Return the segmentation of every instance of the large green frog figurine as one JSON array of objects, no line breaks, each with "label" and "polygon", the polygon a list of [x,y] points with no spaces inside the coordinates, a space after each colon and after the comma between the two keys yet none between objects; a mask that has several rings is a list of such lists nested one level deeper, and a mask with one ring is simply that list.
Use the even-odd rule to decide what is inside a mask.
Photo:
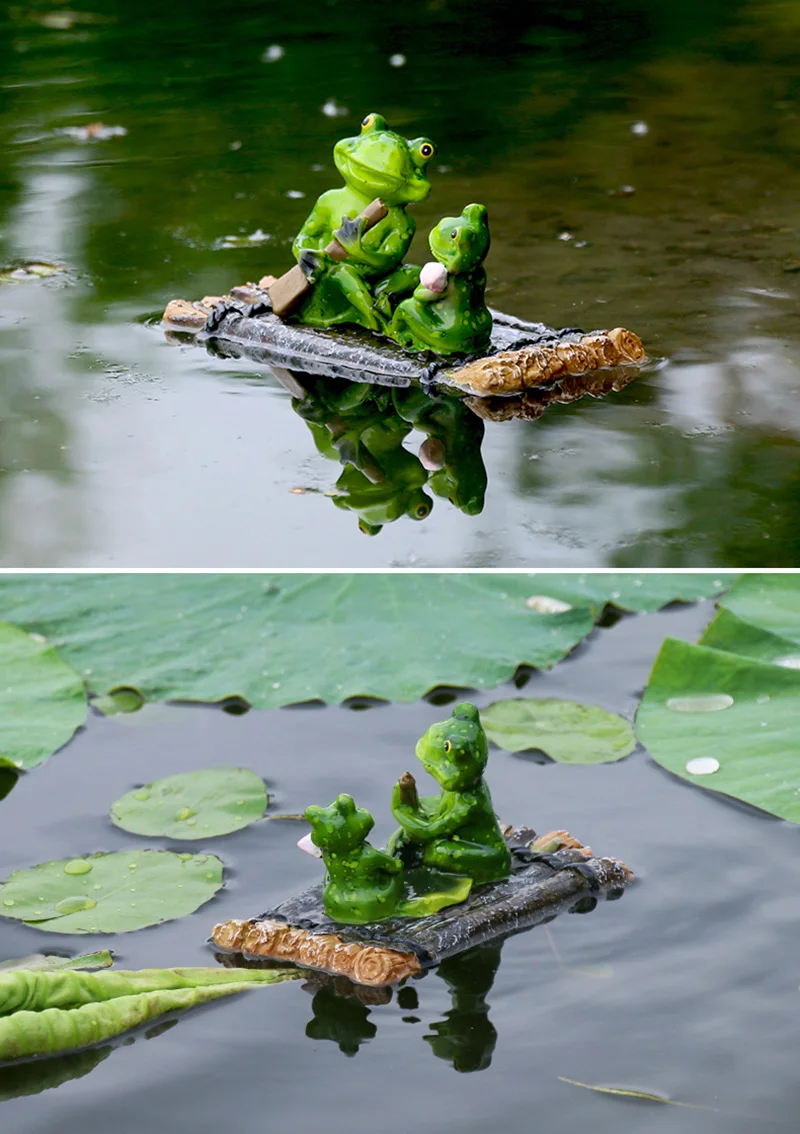
[{"label": "large green frog figurine", "polygon": [[[363,121],[360,135],[340,140],[334,148],[334,161],[346,185],[323,193],[294,241],[293,251],[302,269],[315,285],[296,316],[301,322],[321,328],[341,324],[357,324],[375,331],[385,331],[387,317],[375,307],[374,287],[379,284],[384,312],[391,312],[390,296],[411,293],[417,282],[420,269],[401,264],[415,232],[415,221],[406,214],[406,205],[424,200],[431,190],[424,168],[435,153],[434,144],[424,137],[410,142],[388,128],[386,120],[379,114],[369,114]],[[366,232],[363,223],[355,220],[369,203],[379,197],[388,208],[388,215]],[[323,251],[335,236],[349,254],[345,261],[336,262]]]},{"label": "large green frog figurine", "polygon": [[478,203],[466,206],[460,217],[445,217],[430,233],[429,244],[437,263],[428,264],[422,270],[419,285],[411,297],[399,302],[387,333],[403,347],[419,351],[428,350],[444,355],[460,353],[471,354],[485,350],[491,338],[492,318],[485,302],[486,273],[482,265],[490,245],[490,239],[486,208]]},{"label": "large green frog figurine", "polygon": [[391,839],[387,850],[401,858],[408,866],[418,862],[441,871],[469,876],[476,884],[505,878],[510,872],[510,852],[496,819],[488,787],[482,778],[488,756],[488,744],[476,707],[468,703],[457,704],[450,718],[431,726],[416,745],[416,755],[443,789],[439,796],[422,798],[411,804],[401,782],[395,786],[392,802],[392,811],[401,828]]}]

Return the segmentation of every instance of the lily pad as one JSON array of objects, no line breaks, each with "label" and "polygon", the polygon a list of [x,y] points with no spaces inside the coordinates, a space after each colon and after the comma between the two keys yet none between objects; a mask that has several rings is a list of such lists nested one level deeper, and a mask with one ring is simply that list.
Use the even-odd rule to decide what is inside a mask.
[{"label": "lily pad", "polygon": [[0,283],[14,283],[47,278],[55,275],[64,273],[67,269],[65,265],[34,261],[24,262],[19,261],[5,267],[0,267]]},{"label": "lily pad", "polygon": [[[701,788],[721,792],[792,822],[800,822],[800,774],[797,749],[800,732],[800,671],[669,638],[662,645],[636,718],[637,735],[655,760],[670,771]],[[706,758],[718,761],[719,769],[708,775]],[[703,764],[693,763],[703,757]]]},{"label": "lily pad", "polygon": [[765,572],[742,576],[722,601],[720,605],[746,623],[800,644],[800,574],[780,574]]},{"label": "lily pad", "polygon": [[0,887],[0,915],[19,920],[43,931],[61,933],[122,933],[186,916],[208,901],[222,886],[223,863],[213,855],[178,855],[168,851],[138,850],[125,852],[91,854],[83,858],[47,862],[31,868],[15,871]]},{"label": "lily pad", "polygon": [[497,701],[481,712],[481,721],[488,737],[501,748],[513,752],[534,749],[542,750],[557,762],[571,764],[592,764],[616,761],[630,754],[637,744],[632,725],[622,717],[597,707],[560,699],[532,699],[522,698]]},{"label": "lily pad", "polygon": [[708,626],[700,639],[698,644],[750,657],[757,660],[783,665],[787,668],[793,668],[792,661],[795,657],[798,661],[794,668],[800,668],[800,648],[797,643],[787,638],[746,622],[728,610],[723,608]]},{"label": "lily pad", "polygon": [[30,769],[40,764],[70,740],[74,733],[84,722],[87,712],[86,694],[81,679],[58,655],[48,643],[6,623],[0,623],[0,765]]},{"label": "lily pad", "polygon": [[91,702],[92,707],[104,715],[109,716],[138,712],[145,704],[144,699],[137,689],[121,687],[105,693],[98,697],[93,698]]},{"label": "lily pad", "polygon": [[129,575],[60,575],[58,588],[34,576],[2,576],[0,597],[6,617],[47,636],[97,694],[122,685],[139,689],[147,700],[179,699],[212,702],[239,695],[259,709],[316,699],[335,704],[358,694],[411,702],[436,685],[486,688],[511,678],[520,663],[547,669],[563,658],[593,629],[593,609],[587,604],[556,614],[539,614],[525,606],[534,586],[529,577],[518,575]]},{"label": "lily pad", "polygon": [[203,839],[226,834],[243,828],[262,817],[267,805],[267,795],[264,781],[253,772],[244,768],[220,767],[166,777],[129,792],[114,803],[111,809],[111,818],[114,824],[136,834],[186,840]]},{"label": "lily pad", "polygon": [[733,584],[739,575],[725,572],[706,574],[660,572],[656,573],[600,573],[589,572],[577,574],[532,573],[526,577],[531,585],[530,596],[555,599],[575,606],[589,603],[600,611],[607,603],[625,611],[652,612],[674,601],[689,602],[716,597]]},{"label": "lily pad", "polygon": [[113,966],[113,954],[108,950],[102,950],[93,953],[80,955],[73,958],[38,953],[21,958],[0,962],[0,972],[20,970],[46,972],[72,970],[79,970],[90,971],[107,968]]},{"label": "lily pad", "polygon": [[396,916],[413,918],[426,916],[463,901],[469,896],[472,886],[472,879],[462,875],[457,875],[428,869],[430,870],[411,870],[404,875],[405,894],[396,908]]}]

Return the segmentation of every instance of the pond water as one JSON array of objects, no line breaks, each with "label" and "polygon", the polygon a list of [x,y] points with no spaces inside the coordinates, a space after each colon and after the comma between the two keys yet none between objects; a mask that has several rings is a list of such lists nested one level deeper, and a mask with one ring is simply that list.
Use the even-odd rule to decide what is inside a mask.
[{"label": "pond water", "polygon": [[[603,853],[622,857],[637,873],[637,883],[619,900],[510,938],[498,949],[478,949],[411,982],[386,1004],[366,1005],[293,982],[252,992],[180,1017],[171,1026],[95,1052],[0,1070],[4,1128],[22,1134],[55,1129],[70,1134],[113,1124],[120,1134],[165,1127],[178,1132],[230,1128],[249,1134],[269,1125],[356,1134],[503,1129],[590,1129],[602,1134],[650,1131],[723,1132],[797,1128],[798,931],[796,829],[669,776],[639,750],[621,763],[583,768],[540,763],[494,751],[489,764],[493,801],[503,817],[545,829],[564,826]],[[152,706],[130,717],[93,718],[65,750],[19,782],[0,806],[5,837],[0,848],[0,874],[47,859],[144,845],[103,818],[111,802],[134,785],[170,773],[219,764],[246,765],[268,778],[273,812],[294,812],[348,789],[377,815],[375,845],[391,831],[388,791],[397,775],[414,764],[413,743],[427,726],[447,713],[427,700],[413,704],[255,711],[236,716],[208,706]],[[189,848],[218,852],[226,863],[227,885],[214,900],[186,919],[115,938],[47,935],[0,918],[0,960],[49,947],[75,952],[111,944],[122,967],[210,964],[205,938],[215,921],[254,914],[318,879],[321,865],[295,848],[305,823],[259,822],[237,834]],[[575,697],[630,716],[665,633],[694,640],[713,611],[708,603],[623,619],[595,633],[553,672],[532,674],[523,688],[532,695]],[[690,1108],[613,1098],[560,1079],[665,1093]],[[513,683],[495,694],[472,693],[479,706],[518,692]],[[187,845],[147,839],[147,845],[185,849]]]},{"label": "pond water", "polygon": [[[800,249],[797,217],[800,18],[795,0],[611,0],[607,3],[411,0],[395,9],[343,0],[276,7],[245,0],[229,10],[200,1],[190,8],[112,0],[22,0],[0,13],[0,265],[39,259],[67,264],[66,275],[0,284],[0,565],[134,566],[791,565],[798,560],[800,457]],[[489,299],[500,310],[560,327],[630,327],[642,337],[653,360],[637,379],[607,397],[554,405],[540,419],[487,423],[481,451],[488,479],[480,511],[431,496],[418,523],[403,513],[370,538],[343,506],[337,453],[323,455],[279,382],[263,367],[167,342],[155,318],[176,295],[197,298],[290,265],[290,243],[318,193],[338,183],[330,150],[373,109],[409,138],[427,134],[438,144],[429,199],[418,207],[414,259],[426,258],[425,236],[434,221],[476,199],[488,205],[493,230]],[[126,131],[82,140],[75,132],[97,121]],[[401,438],[412,465],[422,434]]]}]

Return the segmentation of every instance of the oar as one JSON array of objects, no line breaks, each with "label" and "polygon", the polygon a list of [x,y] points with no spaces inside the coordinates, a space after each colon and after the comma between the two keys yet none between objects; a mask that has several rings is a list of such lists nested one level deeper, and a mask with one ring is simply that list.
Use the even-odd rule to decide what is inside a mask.
[{"label": "oar", "polygon": [[[273,311],[276,315],[282,318],[289,314],[313,288],[313,284],[306,276],[299,265],[295,265],[267,288]],[[379,198],[375,198],[356,219],[365,221],[362,232],[366,232],[381,220],[388,215],[388,209]],[[323,251],[338,263],[348,258],[348,253],[335,236]]]}]

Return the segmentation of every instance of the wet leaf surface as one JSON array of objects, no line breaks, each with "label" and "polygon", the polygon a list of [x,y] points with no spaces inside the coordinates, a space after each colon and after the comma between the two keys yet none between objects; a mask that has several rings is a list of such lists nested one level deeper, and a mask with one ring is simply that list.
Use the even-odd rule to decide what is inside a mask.
[{"label": "wet leaf surface", "polygon": [[267,795],[264,781],[249,769],[221,767],[169,776],[129,792],[114,803],[111,809],[111,818],[116,825],[135,834],[171,837],[180,840],[203,839],[226,834],[243,828],[262,817],[267,805]]},{"label": "wet leaf surface", "polygon": [[45,579],[14,577],[0,579],[0,598],[7,617],[50,637],[96,693],[124,684],[139,689],[148,700],[178,699],[212,701],[239,695],[260,709],[317,699],[336,704],[356,694],[409,702],[441,683],[464,687],[491,687],[513,675],[520,663],[546,669],[562,659],[594,627],[592,608],[587,604],[553,615],[537,614],[525,605],[533,586],[525,576],[369,575],[231,575],[62,576],[56,589]]},{"label": "wet leaf surface", "polygon": [[[86,697],[82,680],[58,655],[50,645],[7,623],[0,623],[0,764],[29,769],[39,765],[70,740],[74,733],[84,722],[87,710]],[[6,793],[0,784],[0,799]]]},{"label": "wet leaf surface", "polygon": [[222,862],[213,855],[180,855],[165,851],[135,851],[93,854],[80,859],[52,861],[12,873],[0,887],[0,916],[20,920],[48,933],[122,933],[182,917],[192,913],[211,898],[222,886]]},{"label": "wet leaf surface", "polygon": [[481,721],[490,740],[507,751],[515,752],[538,748],[558,762],[572,764],[592,764],[616,761],[630,754],[637,745],[632,725],[622,717],[597,707],[560,699],[532,699],[523,698],[498,701],[481,711]]},{"label": "wet leaf surface", "polygon": [[[800,794],[797,769],[797,743],[800,732],[800,675],[798,671],[667,637],[658,656],[636,718],[637,737],[657,762],[678,776],[705,789],[719,791],[792,822],[800,822]],[[677,712],[675,702],[688,701],[690,706]],[[711,773],[711,759],[719,762],[719,768]]]}]

